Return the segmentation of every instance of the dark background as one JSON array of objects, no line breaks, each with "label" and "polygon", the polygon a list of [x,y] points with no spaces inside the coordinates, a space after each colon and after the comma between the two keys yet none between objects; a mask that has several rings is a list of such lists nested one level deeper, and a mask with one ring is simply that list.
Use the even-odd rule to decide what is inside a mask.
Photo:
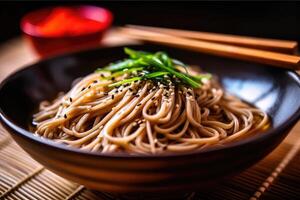
[{"label": "dark background", "polygon": [[21,33],[19,27],[19,22],[22,16],[29,11],[48,6],[58,5],[89,4],[103,6],[110,9],[114,14],[115,18],[114,25],[120,25],[129,23],[134,24],[139,24],[199,30],[204,31],[246,35],[262,37],[278,38],[296,40],[300,42],[300,4],[295,2],[282,3],[278,2],[272,3],[266,2],[262,3],[254,2],[238,3],[230,2],[205,2],[203,3],[197,2],[119,2],[103,1],[99,2],[55,2],[0,2],[0,22],[1,26],[0,39],[0,43]]}]

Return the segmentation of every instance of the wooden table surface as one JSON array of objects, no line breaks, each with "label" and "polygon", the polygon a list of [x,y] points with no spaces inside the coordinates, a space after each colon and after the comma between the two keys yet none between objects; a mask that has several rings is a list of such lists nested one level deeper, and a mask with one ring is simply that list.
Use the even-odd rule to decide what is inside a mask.
[{"label": "wooden table surface", "polygon": [[[19,37],[8,41],[1,45],[0,46],[0,82],[7,76],[15,71],[19,69],[35,62],[39,60],[38,56],[34,52],[26,41],[21,37]],[[137,43],[138,42],[124,38],[116,33],[115,31],[111,30],[106,35],[102,43],[105,46],[113,46],[127,44]],[[294,146],[295,150],[299,151],[300,139],[300,122],[298,122],[283,143],[290,146]],[[272,159],[272,155],[264,160]],[[280,162],[275,166],[280,166]],[[288,152],[286,156],[288,158]],[[258,191],[262,188],[258,188]],[[0,194],[0,200],[1,196]],[[0,135],[1,137],[1,132]]]}]

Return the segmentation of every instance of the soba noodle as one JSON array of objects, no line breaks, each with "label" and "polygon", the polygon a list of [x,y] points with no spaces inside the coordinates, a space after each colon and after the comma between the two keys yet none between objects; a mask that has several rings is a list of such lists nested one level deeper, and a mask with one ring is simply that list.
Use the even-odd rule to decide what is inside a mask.
[{"label": "soba noodle", "polygon": [[[207,78],[202,80],[200,87],[191,87],[186,84],[177,83],[170,75],[163,75],[163,79],[142,79],[133,81],[131,73],[119,73],[115,77],[113,72],[103,70],[99,72],[95,72],[80,80],[68,93],[59,95],[53,102],[44,101],[40,103],[39,112],[32,117],[36,128],[35,134],[74,147],[89,151],[108,152],[123,152],[143,154],[154,154],[166,152],[180,152],[194,150],[208,147],[212,145],[219,145],[246,137],[252,133],[267,127],[268,119],[266,113],[243,102],[237,98],[228,94],[212,79]],[[131,82],[121,81],[129,77],[131,77]],[[144,73],[133,72],[140,77]],[[123,83],[112,87],[113,83]]]}]

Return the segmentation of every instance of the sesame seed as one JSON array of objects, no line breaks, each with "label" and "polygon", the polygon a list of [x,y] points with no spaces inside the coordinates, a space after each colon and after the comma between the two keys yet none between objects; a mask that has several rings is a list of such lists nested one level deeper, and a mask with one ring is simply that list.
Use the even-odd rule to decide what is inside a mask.
[{"label": "sesame seed", "polygon": [[86,89],[84,86],[81,90],[82,91]]},{"label": "sesame seed", "polygon": [[139,81],[137,80],[134,81],[135,83]]},{"label": "sesame seed", "polygon": [[152,97],[151,100],[155,100],[155,97]]},{"label": "sesame seed", "polygon": [[141,106],[141,103],[140,103],[138,104],[137,105],[137,106]]},{"label": "sesame seed", "polygon": [[114,95],[112,95],[111,98],[114,99]]},{"label": "sesame seed", "polygon": [[100,75],[102,78],[105,77],[104,74],[100,74]]},{"label": "sesame seed", "polygon": [[67,115],[65,113],[64,116],[65,120],[67,117]]},{"label": "sesame seed", "polygon": [[99,81],[95,80],[94,79],[93,83],[97,83]]},{"label": "sesame seed", "polygon": [[70,99],[70,102],[72,102],[72,98],[70,97],[69,101]]},{"label": "sesame seed", "polygon": [[133,91],[132,88],[128,88],[130,89],[128,90],[132,92]]},{"label": "sesame seed", "polygon": [[88,89],[92,88],[90,87],[92,86],[88,86]]},{"label": "sesame seed", "polygon": [[139,97],[141,95],[138,94],[136,95],[135,96],[135,97]]},{"label": "sesame seed", "polygon": [[115,79],[115,77],[112,77],[111,80],[114,81]]}]

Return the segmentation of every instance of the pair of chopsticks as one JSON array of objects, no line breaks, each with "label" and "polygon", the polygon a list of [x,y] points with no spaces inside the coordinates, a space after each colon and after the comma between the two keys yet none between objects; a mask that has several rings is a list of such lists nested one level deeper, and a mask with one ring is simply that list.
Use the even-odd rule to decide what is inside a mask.
[{"label": "pair of chopsticks", "polygon": [[132,25],[127,25],[129,26],[119,28],[119,33],[131,38],[147,42],[155,43],[180,48],[186,49],[208,54],[237,59],[255,62],[289,69],[298,70],[300,69],[300,57],[296,55],[291,55],[296,53],[298,45],[296,41],[280,40],[259,38],[212,33],[191,31],[174,29],[142,26]]}]

